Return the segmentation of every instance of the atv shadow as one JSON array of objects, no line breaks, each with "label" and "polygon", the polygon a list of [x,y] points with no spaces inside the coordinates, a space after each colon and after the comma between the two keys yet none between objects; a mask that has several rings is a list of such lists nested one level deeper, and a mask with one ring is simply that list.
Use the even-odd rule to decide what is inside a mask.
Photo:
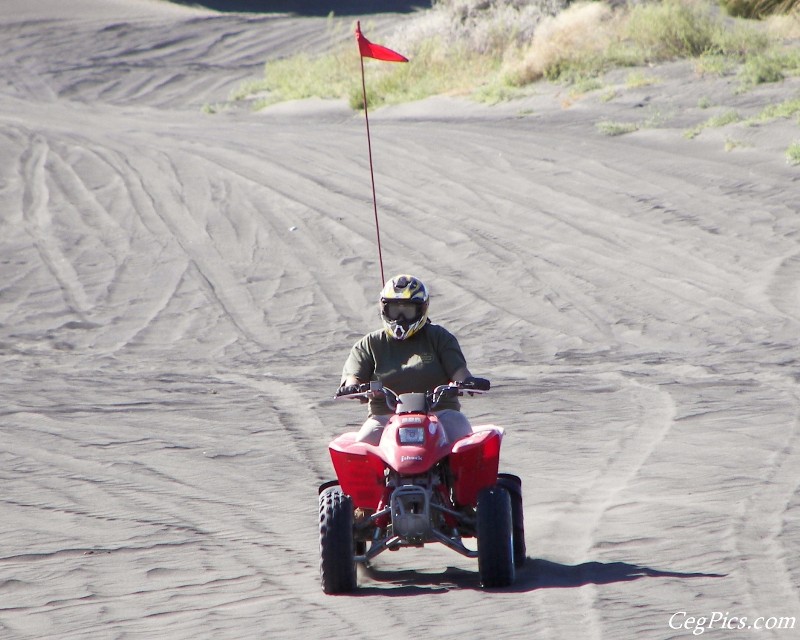
[{"label": "atv shadow", "polygon": [[574,588],[590,584],[601,585],[628,582],[648,578],[675,578],[682,579],[705,578],[722,578],[724,574],[693,572],[678,572],[661,570],[622,562],[603,563],[594,561],[575,565],[567,565],[545,560],[529,558],[525,566],[517,572],[517,580],[510,589],[514,591],[527,591],[558,588]]},{"label": "atv shadow", "polygon": [[381,583],[381,587],[362,583],[353,595],[372,595],[395,596],[428,595],[432,593],[444,593],[452,590],[473,589],[480,589],[479,577],[477,573],[477,564],[474,572],[455,567],[449,567],[439,572],[428,572],[412,569],[378,569],[373,565],[360,567],[358,571],[375,583]]},{"label": "atv shadow", "polygon": [[[706,578],[723,578],[725,574],[665,571],[622,562],[588,562],[577,565],[567,565],[545,560],[528,558],[524,566],[517,569],[515,583],[510,587],[490,591],[515,592],[526,592],[544,589],[565,588],[576,588],[590,584],[601,585],[629,582],[649,578],[672,578],[683,579]],[[456,589],[469,589],[482,590],[476,566],[474,572],[450,566],[437,574],[406,569],[400,570],[378,569],[373,566],[360,569],[371,581],[385,584],[387,586],[371,586],[367,584],[360,587],[353,595],[406,596],[445,592]]]}]

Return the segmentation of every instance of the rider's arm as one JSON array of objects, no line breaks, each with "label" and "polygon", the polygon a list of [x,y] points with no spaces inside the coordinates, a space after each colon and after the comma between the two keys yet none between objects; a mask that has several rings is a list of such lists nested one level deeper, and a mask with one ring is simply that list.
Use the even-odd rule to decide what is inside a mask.
[{"label": "rider's arm", "polygon": [[375,370],[375,363],[370,344],[370,333],[356,343],[352,348],[344,365],[340,384],[340,388],[369,382]]},{"label": "rider's arm", "polygon": [[453,382],[463,382],[467,378],[472,376],[469,370],[466,366],[462,366],[453,374],[452,379]]},{"label": "rider's arm", "polygon": [[348,375],[342,380],[340,387],[355,385],[362,383],[366,381],[360,380],[360,379],[353,375]]}]

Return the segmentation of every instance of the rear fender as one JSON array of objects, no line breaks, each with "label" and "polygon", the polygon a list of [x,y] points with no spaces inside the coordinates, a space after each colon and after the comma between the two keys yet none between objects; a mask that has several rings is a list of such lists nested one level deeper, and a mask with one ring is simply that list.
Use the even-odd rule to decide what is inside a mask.
[{"label": "rear fender", "polygon": [[354,506],[366,509],[375,509],[383,496],[385,483],[384,474],[385,463],[373,452],[372,445],[355,440],[356,432],[349,432],[338,437],[330,443],[329,450],[336,475],[343,491],[352,498]]},{"label": "rear fender", "polygon": [[503,428],[490,425],[474,427],[473,434],[456,442],[450,456],[450,466],[453,476],[453,485],[455,502],[461,506],[476,505],[478,492],[485,487],[493,486],[497,480],[501,444],[504,432]]}]

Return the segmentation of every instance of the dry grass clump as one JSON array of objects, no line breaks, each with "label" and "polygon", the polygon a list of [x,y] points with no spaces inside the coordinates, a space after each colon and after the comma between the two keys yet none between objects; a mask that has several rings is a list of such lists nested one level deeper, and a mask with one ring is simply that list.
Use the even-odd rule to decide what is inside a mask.
[{"label": "dry grass clump", "polygon": [[525,85],[545,77],[554,79],[567,75],[590,75],[601,70],[605,64],[606,52],[617,39],[618,24],[611,6],[601,3],[574,3],[558,15],[543,20],[529,45],[522,50],[513,50],[508,53],[504,70],[505,80],[514,85]]},{"label": "dry grass clump", "polygon": [[763,20],[767,33],[773,38],[788,39],[800,39],[800,9],[788,14],[778,15],[774,15],[767,17]]}]

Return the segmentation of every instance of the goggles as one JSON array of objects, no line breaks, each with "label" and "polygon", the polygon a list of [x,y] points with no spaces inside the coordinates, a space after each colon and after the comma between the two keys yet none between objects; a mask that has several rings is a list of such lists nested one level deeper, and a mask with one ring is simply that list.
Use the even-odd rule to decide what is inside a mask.
[{"label": "goggles", "polygon": [[383,304],[384,315],[391,320],[396,321],[403,319],[407,321],[412,321],[417,319],[420,315],[420,309],[421,305],[417,303],[408,301],[388,301]]}]

